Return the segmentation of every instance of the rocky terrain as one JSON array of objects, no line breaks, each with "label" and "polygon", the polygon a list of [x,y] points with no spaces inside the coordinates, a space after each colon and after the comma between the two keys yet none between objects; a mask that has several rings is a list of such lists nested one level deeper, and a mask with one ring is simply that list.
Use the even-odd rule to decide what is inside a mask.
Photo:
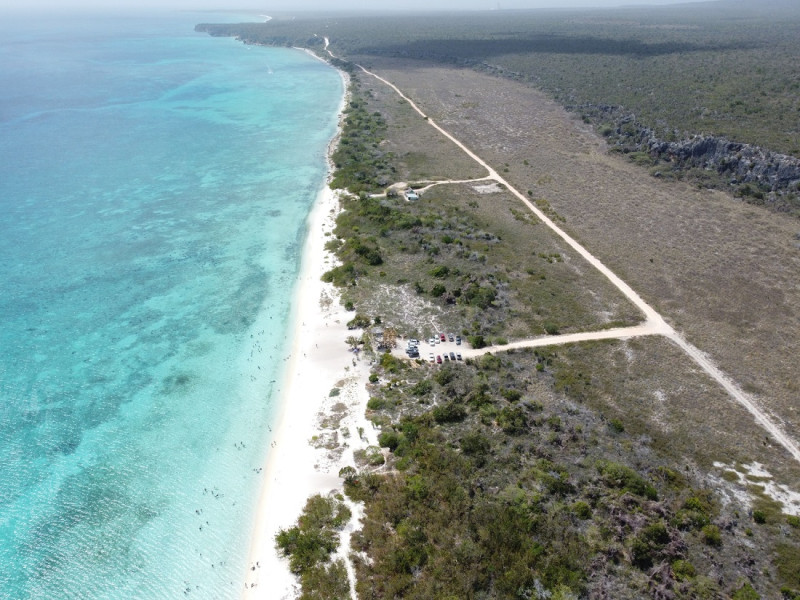
[{"label": "rocky terrain", "polygon": [[[726,188],[752,204],[765,204],[777,210],[796,212],[800,209],[800,159],[745,143],[736,142],[720,136],[698,134],[680,139],[667,140],[658,136],[654,130],[639,123],[634,114],[626,113],[619,107],[602,105],[571,107],[597,126],[599,132],[606,137],[613,150],[627,154],[633,153],[634,162],[652,163],[651,174],[662,178],[667,172],[678,178],[686,177],[690,180],[703,181],[707,187]],[[673,137],[677,138],[679,134],[676,130]],[[634,153],[646,153],[646,157]]]}]

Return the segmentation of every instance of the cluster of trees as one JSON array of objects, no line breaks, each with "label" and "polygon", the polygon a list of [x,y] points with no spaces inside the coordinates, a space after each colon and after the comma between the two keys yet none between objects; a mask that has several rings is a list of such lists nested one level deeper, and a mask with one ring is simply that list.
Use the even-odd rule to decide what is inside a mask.
[{"label": "cluster of trees", "polygon": [[288,529],[279,531],[276,537],[276,545],[283,555],[288,557],[291,571],[299,577],[303,590],[301,600],[348,600],[350,596],[350,587],[344,563],[341,559],[331,560],[332,556],[339,547],[339,532],[350,519],[352,511],[339,499],[318,494],[309,498],[296,525]]},{"label": "cluster of trees", "polygon": [[389,183],[392,170],[390,154],[382,151],[379,144],[384,138],[386,125],[380,113],[376,111],[371,113],[367,111],[366,102],[357,98],[353,98],[344,112],[344,121],[338,145],[332,156],[335,167],[335,173],[330,185],[334,189],[346,189],[354,193],[379,191]]}]

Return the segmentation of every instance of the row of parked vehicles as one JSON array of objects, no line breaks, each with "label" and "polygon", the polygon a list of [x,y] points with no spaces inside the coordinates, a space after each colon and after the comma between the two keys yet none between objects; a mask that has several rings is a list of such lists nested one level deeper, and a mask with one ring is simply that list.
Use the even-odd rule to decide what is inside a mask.
[{"label": "row of parked vehicles", "polygon": [[[433,353],[429,353],[429,362],[441,364],[447,361],[461,361],[462,357],[461,352],[444,352],[438,356]],[[432,346],[449,340],[451,342],[455,341],[456,345],[461,345],[461,337],[453,334],[447,334],[441,333],[438,338],[432,337],[427,342]],[[419,349],[420,341],[413,338],[409,340],[406,350],[406,354],[411,358],[417,358],[420,356]]]},{"label": "row of parked vehicles", "polygon": [[460,335],[455,335],[452,333],[444,334],[446,333],[440,333],[438,337],[437,336],[431,337],[428,341],[429,345],[434,346],[439,343],[442,343],[447,341],[454,342],[454,340],[457,345],[461,345],[462,339]]},{"label": "row of parked vehicles", "polygon": [[462,360],[462,355],[459,353],[450,352],[448,353],[444,353],[441,355],[436,355],[435,358],[433,353],[429,353],[429,361],[433,363],[434,362],[441,364],[444,362],[453,361],[453,362]]}]

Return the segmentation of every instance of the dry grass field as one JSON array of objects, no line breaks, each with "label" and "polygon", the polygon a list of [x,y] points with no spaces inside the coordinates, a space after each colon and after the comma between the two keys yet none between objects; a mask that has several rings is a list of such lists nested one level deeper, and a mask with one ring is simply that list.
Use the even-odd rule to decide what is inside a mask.
[{"label": "dry grass field", "polygon": [[[515,186],[535,199],[544,199],[563,221],[562,226],[626,281],[671,324],[708,355],[792,435],[800,429],[800,256],[798,221],[741,203],[724,194],[653,178],[621,156],[607,154],[603,139],[546,97],[524,85],[467,70],[450,69],[418,62],[368,57],[363,64],[395,83],[434,119],[482,157]],[[695,383],[689,385],[690,363],[676,352],[663,353],[662,361],[647,353],[648,376],[635,385],[639,370],[626,367],[627,376],[620,380],[619,367],[602,351],[580,355],[608,406],[621,413],[636,410],[684,446],[687,456],[695,455],[705,466],[714,460],[760,460],[759,455],[783,473],[783,481],[797,483],[798,472],[785,453],[771,448],[751,419],[702,376],[694,373]],[[649,402],[662,385],[673,390],[668,401]],[[701,428],[697,423],[708,416],[710,402],[717,421]],[[391,96],[380,96],[388,108]],[[417,138],[411,132],[404,144]]]},{"label": "dry grass field", "polygon": [[395,155],[394,165],[397,169],[397,180],[408,182],[423,180],[460,179],[471,179],[486,176],[482,168],[433,128],[420,126],[420,117],[407,102],[398,97],[394,91],[384,85],[374,85],[374,78],[362,77],[363,86],[370,91],[370,106],[379,109],[386,120],[387,126],[391,134],[381,145],[382,149]]}]

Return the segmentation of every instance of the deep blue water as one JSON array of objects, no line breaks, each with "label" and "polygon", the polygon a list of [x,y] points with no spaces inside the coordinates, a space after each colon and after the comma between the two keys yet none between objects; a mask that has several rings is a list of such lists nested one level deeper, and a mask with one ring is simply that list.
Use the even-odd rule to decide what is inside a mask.
[{"label": "deep blue water", "polygon": [[187,14],[2,20],[0,26],[0,598],[237,598],[241,590],[252,520],[276,402],[290,307],[308,212],[325,180],[325,150],[335,131],[343,81],[333,69],[299,51],[253,47],[192,32],[194,23],[230,19],[229,15]]}]

